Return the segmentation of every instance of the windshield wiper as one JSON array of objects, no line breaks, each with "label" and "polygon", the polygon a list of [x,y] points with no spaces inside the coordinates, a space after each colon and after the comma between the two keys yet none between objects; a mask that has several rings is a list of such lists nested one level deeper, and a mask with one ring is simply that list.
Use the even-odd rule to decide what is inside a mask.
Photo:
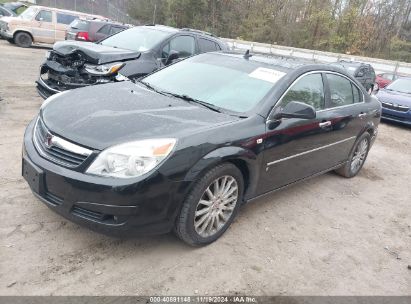
[{"label": "windshield wiper", "polygon": [[222,113],[221,108],[218,107],[210,103],[209,103],[196,99],[184,94],[179,94],[167,92],[161,92],[163,93],[189,102],[193,102],[201,105],[209,109],[219,113]]}]

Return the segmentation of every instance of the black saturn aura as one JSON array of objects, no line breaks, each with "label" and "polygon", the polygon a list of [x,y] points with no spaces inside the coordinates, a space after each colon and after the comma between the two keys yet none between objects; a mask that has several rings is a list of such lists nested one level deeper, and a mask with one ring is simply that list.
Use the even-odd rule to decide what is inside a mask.
[{"label": "black saturn aura", "polygon": [[143,234],[175,232],[182,240],[192,245],[208,244],[219,238],[231,224],[242,204],[260,196],[313,176],[332,170],[345,177],[353,177],[359,172],[376,137],[381,114],[381,104],[373,97],[367,94],[359,82],[342,69],[328,65],[312,65],[285,58],[271,58],[231,53],[208,53],[189,58],[154,73],[135,83],[130,81],[80,89],[60,93],[46,100],[39,113],[28,126],[24,138],[22,173],[35,195],[54,211],[75,222],[106,233],[123,234]]}]

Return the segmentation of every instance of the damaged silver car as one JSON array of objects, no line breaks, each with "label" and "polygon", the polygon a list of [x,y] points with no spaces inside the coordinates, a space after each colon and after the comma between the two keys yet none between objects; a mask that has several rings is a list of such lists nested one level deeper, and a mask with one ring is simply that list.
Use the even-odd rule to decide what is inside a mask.
[{"label": "damaged silver car", "polygon": [[213,35],[205,32],[189,29],[179,29],[158,25],[146,25],[132,28],[111,36],[97,43],[74,41],[59,42],[55,44],[52,51],[47,52],[45,61],[40,68],[40,76],[37,82],[37,88],[40,95],[45,99],[54,94],[68,90],[88,86],[120,81],[137,79],[176,61],[196,54],[214,51],[227,50],[227,45]]}]

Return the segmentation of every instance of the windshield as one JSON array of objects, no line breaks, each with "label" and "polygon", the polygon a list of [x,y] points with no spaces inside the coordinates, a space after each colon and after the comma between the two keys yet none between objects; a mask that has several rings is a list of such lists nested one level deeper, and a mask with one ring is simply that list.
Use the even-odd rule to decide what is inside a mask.
[{"label": "windshield", "polygon": [[169,32],[161,31],[154,29],[146,27],[136,27],[121,32],[110,37],[101,42],[100,44],[107,46],[115,47],[135,51],[142,52],[147,51],[151,49],[159,43],[165,38],[171,34]]},{"label": "windshield", "polygon": [[411,94],[411,79],[398,79],[386,87],[386,89],[403,93]]},{"label": "windshield", "polygon": [[26,20],[32,20],[37,11],[37,9],[33,7],[30,7],[22,13],[19,17]]},{"label": "windshield", "polygon": [[143,82],[148,84],[160,91],[166,92],[179,95],[185,95],[223,109],[231,111],[243,113],[249,111],[261,101],[273,87],[276,81],[278,81],[285,73],[274,69],[273,66],[252,61],[248,61],[241,58],[230,56],[214,54],[203,54],[185,60],[161,70],[143,79]]}]

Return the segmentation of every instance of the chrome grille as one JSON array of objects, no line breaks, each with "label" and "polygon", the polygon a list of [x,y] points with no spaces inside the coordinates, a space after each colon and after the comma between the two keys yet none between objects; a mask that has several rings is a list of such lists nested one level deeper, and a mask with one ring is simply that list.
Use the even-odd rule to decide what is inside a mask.
[{"label": "chrome grille", "polygon": [[88,157],[92,152],[91,150],[84,148],[72,143],[65,140],[52,134],[47,128],[44,124],[40,117],[37,121],[34,132],[34,136],[33,140],[36,148],[41,155],[46,158],[52,161],[65,166],[70,167],[76,167],[81,165]]},{"label": "chrome grille", "polygon": [[382,103],[382,107],[392,110],[393,110],[401,112],[408,112],[410,108],[405,106],[403,106],[396,104],[391,103],[381,102]]}]

